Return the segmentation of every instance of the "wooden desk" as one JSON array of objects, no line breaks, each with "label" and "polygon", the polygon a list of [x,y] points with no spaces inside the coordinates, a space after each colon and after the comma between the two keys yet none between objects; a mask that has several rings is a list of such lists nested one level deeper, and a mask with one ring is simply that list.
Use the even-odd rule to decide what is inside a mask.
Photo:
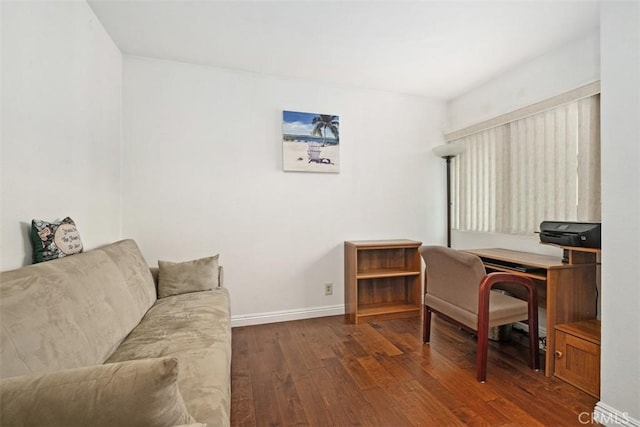
[{"label": "wooden desk", "polygon": [[[555,332],[555,326],[561,324],[596,318],[597,292],[596,288],[597,266],[597,250],[566,247],[562,247],[565,251],[567,262],[563,263],[561,257],[550,256],[516,251],[505,249],[474,249],[465,251],[479,256],[484,262],[488,272],[497,271],[504,271],[521,275],[532,278],[537,285],[539,306],[546,308],[546,330],[545,375],[548,377],[554,374]],[[505,289],[519,296],[519,292],[515,289],[505,285]],[[510,266],[497,266],[509,262]]]}]

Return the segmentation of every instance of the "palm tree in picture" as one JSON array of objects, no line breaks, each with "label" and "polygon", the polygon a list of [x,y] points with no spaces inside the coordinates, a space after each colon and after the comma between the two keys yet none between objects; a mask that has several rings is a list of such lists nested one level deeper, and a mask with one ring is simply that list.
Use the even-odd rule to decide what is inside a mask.
[{"label": "palm tree in picture", "polygon": [[339,140],[339,117],[334,115],[324,115],[320,114],[312,119],[311,123],[314,127],[310,135],[317,136],[321,136],[323,140],[322,146],[326,146],[326,136],[327,130],[332,133],[336,140]]}]

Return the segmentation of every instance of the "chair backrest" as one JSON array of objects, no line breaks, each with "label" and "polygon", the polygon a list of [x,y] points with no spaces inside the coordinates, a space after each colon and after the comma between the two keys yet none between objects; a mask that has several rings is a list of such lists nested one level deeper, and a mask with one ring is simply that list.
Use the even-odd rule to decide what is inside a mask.
[{"label": "chair backrest", "polygon": [[422,246],[419,250],[426,264],[426,285],[425,294],[432,295],[451,304],[476,314],[478,313],[478,305],[479,285],[486,272],[484,265],[478,256],[468,253],[441,246]]}]

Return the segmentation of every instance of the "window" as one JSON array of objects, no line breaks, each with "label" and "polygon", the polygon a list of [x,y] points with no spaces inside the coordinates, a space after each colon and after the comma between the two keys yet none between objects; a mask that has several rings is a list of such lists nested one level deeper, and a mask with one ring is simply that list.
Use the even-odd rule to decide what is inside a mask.
[{"label": "window", "polygon": [[480,130],[475,126],[472,132],[459,131],[446,136],[451,141],[459,141],[467,147],[453,162],[452,178],[453,192],[453,228],[459,230],[521,234],[530,234],[538,230],[540,222],[544,220],[571,221],[587,221],[600,220],[600,181],[599,92],[566,102],[567,94],[532,107],[542,107],[554,104],[552,108],[533,108],[536,112],[530,114],[531,108],[500,117],[490,123],[503,122]]}]

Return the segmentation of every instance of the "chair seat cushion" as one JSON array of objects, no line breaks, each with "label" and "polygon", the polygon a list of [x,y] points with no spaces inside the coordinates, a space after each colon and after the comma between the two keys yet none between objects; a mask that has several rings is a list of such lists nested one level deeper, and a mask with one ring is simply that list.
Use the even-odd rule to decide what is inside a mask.
[{"label": "chair seat cushion", "polygon": [[[528,319],[528,302],[496,291],[491,291],[490,295],[489,314],[489,327],[498,326]],[[427,293],[425,296],[425,305],[455,320],[472,329],[477,331],[478,325],[478,318],[477,314],[454,305],[442,299]]]},{"label": "chair seat cushion", "polygon": [[496,291],[491,291],[490,295],[489,314],[489,327],[499,326],[528,319],[528,302]]}]

